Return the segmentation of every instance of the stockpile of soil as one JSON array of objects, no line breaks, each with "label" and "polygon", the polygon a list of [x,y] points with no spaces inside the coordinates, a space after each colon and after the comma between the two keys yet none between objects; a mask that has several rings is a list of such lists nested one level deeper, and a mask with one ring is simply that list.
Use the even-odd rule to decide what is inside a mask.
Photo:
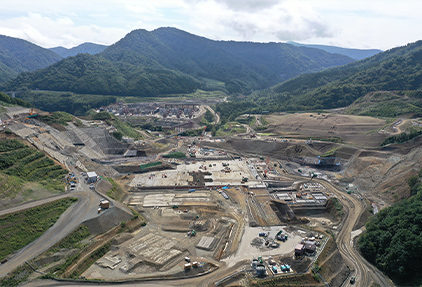
[{"label": "stockpile of soil", "polygon": [[345,263],[340,253],[336,252],[330,259],[323,264],[320,273],[326,281],[328,281],[330,286],[341,286],[345,280],[349,277],[351,271],[349,267]]},{"label": "stockpile of soil", "polygon": [[123,221],[127,221],[131,219],[131,215],[124,211],[123,211],[116,207],[112,207],[102,212],[104,212],[99,216],[88,220],[83,223],[89,230],[91,234],[98,234],[103,233],[107,231],[113,227],[119,224]]}]

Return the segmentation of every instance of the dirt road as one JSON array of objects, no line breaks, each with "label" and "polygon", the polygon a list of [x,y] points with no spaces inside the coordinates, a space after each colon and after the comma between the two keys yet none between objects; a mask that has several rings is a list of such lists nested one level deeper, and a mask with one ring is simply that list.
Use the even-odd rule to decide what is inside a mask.
[{"label": "dirt road", "polygon": [[[365,260],[359,253],[354,246],[351,237],[351,233],[364,210],[364,201],[360,200],[357,196],[341,192],[332,184],[323,180],[314,180],[327,187],[328,190],[336,195],[343,205],[347,209],[347,213],[343,222],[342,223],[343,226],[337,237],[337,244],[340,252],[351,268],[356,272],[352,275],[356,277],[356,282],[354,286],[370,286],[372,279],[381,286],[394,286],[392,281],[380,271]],[[348,280],[341,286],[352,286]]]},{"label": "dirt road", "polygon": [[100,196],[90,190],[86,184],[80,183],[79,182],[78,191],[38,201],[7,210],[2,211],[2,214],[13,212],[26,209],[35,206],[62,198],[67,197],[74,197],[78,198],[78,201],[70,207],[62,214],[57,222],[40,237],[36,240],[23,248],[7,262],[0,267],[0,278],[4,277],[5,275],[24,263],[38,255],[52,246],[57,242],[63,238],[84,221],[91,218],[98,216],[97,211]]}]

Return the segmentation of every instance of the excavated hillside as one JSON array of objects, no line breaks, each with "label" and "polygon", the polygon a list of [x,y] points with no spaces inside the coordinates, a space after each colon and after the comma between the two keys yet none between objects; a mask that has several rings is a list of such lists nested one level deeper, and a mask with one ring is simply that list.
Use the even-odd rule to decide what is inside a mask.
[{"label": "excavated hillside", "polygon": [[339,180],[346,182],[353,182],[361,191],[376,195],[389,202],[394,202],[410,196],[410,189],[406,181],[418,172],[422,167],[422,137],[418,137],[413,140],[403,144],[399,144],[391,146],[378,150],[369,151],[365,150],[360,151],[349,163],[348,168],[343,171]]}]

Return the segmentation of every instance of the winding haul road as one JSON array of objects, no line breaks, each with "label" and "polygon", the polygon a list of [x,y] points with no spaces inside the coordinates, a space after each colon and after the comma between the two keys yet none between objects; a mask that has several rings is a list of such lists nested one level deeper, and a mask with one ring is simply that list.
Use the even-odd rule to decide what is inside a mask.
[{"label": "winding haul road", "polygon": [[[339,250],[347,264],[354,272],[356,279],[354,286],[360,286],[365,287],[369,286],[373,280],[381,286],[394,286],[391,280],[380,271],[365,260],[354,247],[353,243],[352,232],[364,209],[363,202],[355,196],[341,192],[332,184],[326,181],[318,179],[312,179],[322,184],[332,193],[336,194],[338,198],[347,210],[347,213],[343,222],[341,230],[338,235],[336,240]],[[195,278],[175,280],[147,282],[142,283],[143,286],[209,286],[235,270],[245,263],[240,263],[226,270],[223,262],[218,270],[208,275]],[[92,285],[85,283],[70,283],[47,281],[36,281],[28,283],[26,286],[87,286]],[[81,201],[83,206],[89,206],[90,202],[86,203],[87,200],[83,195]],[[138,286],[139,282],[135,283],[120,284],[117,286]],[[291,175],[290,178],[303,181],[303,177]],[[347,279],[342,286],[353,286]],[[75,204],[72,209],[77,208]],[[95,204],[98,202],[94,199]],[[62,226],[62,224],[56,224],[57,225]]]},{"label": "winding haul road", "polygon": [[340,192],[334,185],[326,181],[317,179],[313,179],[326,187],[331,192],[337,195],[342,204],[347,209],[347,213],[343,222],[343,226],[338,235],[336,241],[340,252],[347,263],[355,271],[354,275],[356,278],[356,284],[351,284],[348,279],[342,286],[350,286],[354,285],[359,286],[370,286],[372,279],[382,287],[394,286],[393,282],[379,270],[363,258],[354,246],[351,234],[355,226],[364,210],[363,201],[359,199],[355,196]]},{"label": "winding haul road", "polygon": [[[354,196],[341,191],[331,183],[327,181],[315,178],[312,180],[321,183],[331,192],[335,194],[343,205],[347,210],[347,213],[344,220],[343,220],[341,229],[336,239],[339,250],[342,256],[346,261],[348,265],[355,273],[352,275],[356,277],[356,284],[351,284],[347,279],[342,285],[342,287],[349,286],[360,286],[365,287],[369,286],[373,280],[381,286],[384,287],[395,286],[393,282],[377,268],[364,259],[356,249],[353,243],[353,239],[351,234],[360,217],[364,210],[363,201]],[[284,176],[300,181],[309,180],[302,176],[291,174],[285,174]],[[238,150],[226,149],[227,152],[239,154]],[[243,156],[246,154],[239,153]]]},{"label": "winding haul road", "polygon": [[83,222],[94,217],[98,216],[97,212],[98,204],[100,197],[95,192],[91,191],[87,185],[79,182],[76,192],[72,192],[29,203],[0,212],[1,215],[27,209],[33,207],[67,197],[75,197],[79,200],[66,210],[60,217],[57,222],[40,237],[36,240],[23,248],[7,262],[4,264],[0,265],[0,279],[27,261],[38,255],[52,246],[63,238]]},{"label": "winding haul road", "polygon": [[[0,212],[0,215],[30,208],[48,202],[67,197],[75,197],[79,200],[65,211],[53,227],[49,229],[38,239],[22,249],[6,263],[0,266],[0,278],[4,277],[8,273],[49,248],[64,237],[85,220],[98,216],[97,211],[98,203],[100,196],[90,190],[88,186],[79,182],[77,191],[30,203]],[[373,280],[381,286],[394,286],[391,280],[375,267],[366,261],[353,246],[353,239],[351,234],[364,209],[363,205],[363,201],[359,200],[356,196],[341,192],[331,183],[320,179],[312,179],[322,184],[331,192],[335,194],[347,210],[346,215],[336,241],[340,252],[347,263],[354,270],[356,279],[355,286],[369,286]],[[206,276],[195,278],[151,283],[156,286],[206,286],[225,276],[229,270],[222,268]],[[31,282],[26,286],[64,286],[63,281],[58,285],[54,282]],[[304,177],[289,174],[289,178],[303,181]],[[71,286],[87,286],[91,284],[65,284]],[[350,286],[348,279],[342,286]],[[134,286],[131,284],[124,284],[118,286]],[[148,286],[150,283],[146,283],[142,285]]]}]

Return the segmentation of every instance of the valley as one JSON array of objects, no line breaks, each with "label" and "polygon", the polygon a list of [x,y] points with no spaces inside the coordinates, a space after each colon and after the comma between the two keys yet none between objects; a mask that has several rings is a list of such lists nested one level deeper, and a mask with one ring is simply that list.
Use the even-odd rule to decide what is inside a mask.
[{"label": "valley", "polygon": [[[394,185],[403,187],[406,183],[406,174],[417,168],[414,156],[420,154],[420,146],[415,143],[385,150],[378,145],[390,135],[397,133],[396,128],[412,122],[404,118],[401,122],[368,117],[345,115],[338,112],[260,115],[248,114],[249,123],[243,132],[233,136],[213,137],[203,129],[198,136],[184,136],[178,127],[173,127],[173,136],[164,136],[157,132],[148,132],[148,136],[135,141],[119,142],[113,136],[108,124],[100,120],[74,119],[65,125],[59,124],[49,125],[34,117],[28,118],[29,110],[13,108],[8,112],[10,119],[4,121],[4,127],[70,170],[77,183],[73,188],[69,183],[63,196],[75,196],[84,202],[90,198],[83,208],[89,217],[73,217],[73,225],[63,229],[63,224],[59,220],[50,232],[62,231],[48,241],[38,238],[26,252],[11,256],[2,267],[2,277],[28,259],[33,269],[53,277],[116,282],[142,282],[167,278],[164,284],[174,286],[207,286],[215,281],[217,285],[232,286],[247,279],[251,285],[269,281],[283,282],[292,278],[302,283],[314,281],[308,277],[313,272],[317,259],[322,278],[335,286],[354,277],[363,285],[379,284],[385,286],[392,285],[391,281],[360,256],[352,239],[362,230],[362,218],[366,217],[369,209],[380,210],[390,205],[400,197],[405,197],[406,190],[395,189],[393,194],[376,191],[389,180],[384,175],[396,173]],[[63,251],[47,251],[80,224],[88,228],[91,238],[81,254],[66,269],[58,269]],[[316,252],[312,257],[295,255],[295,245],[312,237],[318,238]],[[190,117],[199,121],[209,106],[167,102],[168,107],[184,109],[190,107],[197,111]],[[264,278],[250,262],[255,258],[262,258],[267,269]],[[289,262],[289,271],[272,272],[272,262]],[[103,245],[106,250],[89,264],[87,258]],[[93,184],[87,183],[86,173],[94,171],[100,176]],[[112,203],[108,209],[98,209],[98,201],[101,197]],[[128,121],[139,116],[128,110],[122,119]],[[260,133],[253,129],[264,121],[268,127]],[[332,208],[333,199],[343,206],[341,213]],[[281,242],[276,235],[281,232],[289,238]],[[157,110],[151,102],[141,109]],[[40,286],[35,280],[24,286]],[[173,121],[184,121],[184,117],[174,117]],[[172,158],[177,152],[184,156]],[[161,110],[171,119],[163,106]],[[328,158],[337,158],[332,164]],[[300,263],[305,259],[307,267]],[[1,213],[13,212],[5,209]],[[118,113],[119,105],[113,111]]]},{"label": "valley", "polygon": [[167,26],[150,31],[142,29],[133,30],[111,46],[85,43],[73,48],[60,47],[45,49],[20,39],[0,35],[0,242],[4,247],[0,256],[0,286],[137,286],[141,285],[186,286],[419,286],[422,280],[418,272],[420,267],[422,174],[422,122],[421,41],[384,51],[373,49],[347,49],[333,46],[212,40]]}]

